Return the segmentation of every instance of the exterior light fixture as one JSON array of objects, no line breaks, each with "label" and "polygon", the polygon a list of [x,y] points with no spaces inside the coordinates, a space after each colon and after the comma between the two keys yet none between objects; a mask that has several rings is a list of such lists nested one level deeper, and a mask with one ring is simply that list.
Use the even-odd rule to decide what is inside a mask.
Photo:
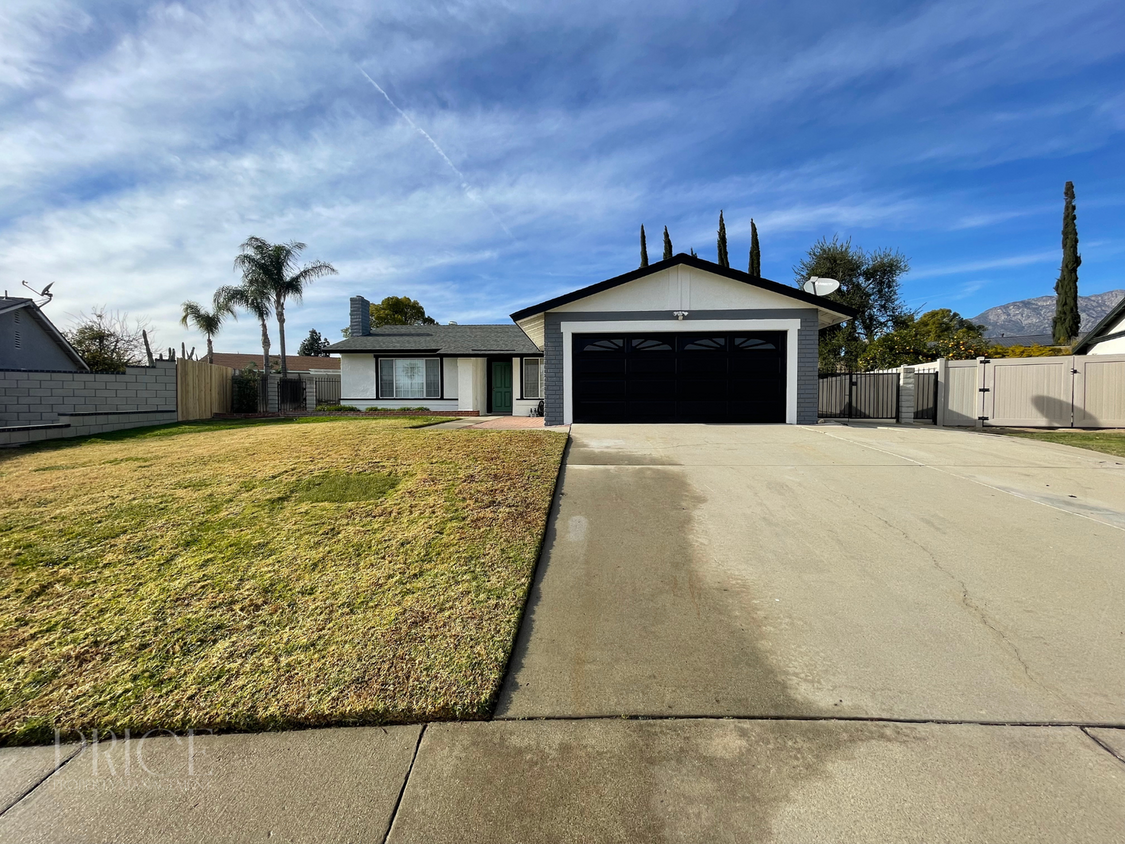
[{"label": "exterior light fixture", "polygon": [[677,320],[681,321],[688,315],[688,311],[674,311],[673,313]]}]

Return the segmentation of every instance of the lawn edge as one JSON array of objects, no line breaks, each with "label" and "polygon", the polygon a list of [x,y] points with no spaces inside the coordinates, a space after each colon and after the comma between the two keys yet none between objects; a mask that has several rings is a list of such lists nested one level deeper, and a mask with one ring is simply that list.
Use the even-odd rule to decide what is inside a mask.
[{"label": "lawn edge", "polygon": [[495,713],[502,693],[509,679],[520,634],[525,622],[529,600],[543,566],[546,547],[546,539],[560,507],[562,479],[566,469],[568,457],[572,442],[572,437],[569,430],[565,433],[566,439],[556,475],[549,506],[540,539],[535,560],[522,601],[504,669],[500,676],[498,683],[487,705],[487,714],[482,720],[495,720]]},{"label": "lawn edge", "polygon": [[[1071,428],[1045,429],[1041,431],[1033,431],[1021,429],[996,427],[991,429],[985,428],[981,432],[987,435],[1005,437],[1034,442],[1048,446],[1058,446],[1068,449],[1076,449],[1082,452],[1103,455],[1108,458],[1125,461],[1125,455],[1099,449],[1083,444],[1060,442],[1036,435],[1052,433],[1056,431],[1072,432],[1078,434],[1116,433],[1122,430],[1117,428],[1107,429],[1085,429]],[[1069,432],[1063,436],[1072,436]]]}]

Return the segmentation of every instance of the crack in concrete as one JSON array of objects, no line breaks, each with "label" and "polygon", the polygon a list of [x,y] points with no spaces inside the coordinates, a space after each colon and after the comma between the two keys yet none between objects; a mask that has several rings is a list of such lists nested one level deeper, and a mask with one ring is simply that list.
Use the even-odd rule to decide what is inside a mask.
[{"label": "crack in concrete", "polygon": [[863,506],[846,493],[844,499],[869,516],[877,520],[898,534],[909,543],[924,552],[929,558],[934,568],[958,585],[961,591],[961,603],[977,617],[981,624],[994,633],[1010,651],[1022,668],[1024,673],[1031,682],[1054,697],[1058,697],[1057,693],[1033,675],[1030,668],[1017,647],[1007,636],[989,617],[985,611],[971,598],[966,583],[943,566],[938,560],[933,551],[913,538],[904,530],[877,513]]},{"label": "crack in concrete", "polygon": [[1089,732],[1090,727],[1082,726],[1078,728],[1099,747],[1110,755],[1115,759],[1125,765],[1125,757],[1121,756],[1111,747]]},{"label": "crack in concrete", "polygon": [[408,784],[415,765],[425,732],[428,724],[422,724],[410,763],[404,777],[402,785],[390,815],[386,830],[382,839],[383,844],[386,844],[393,829]]},{"label": "crack in concrete", "polygon": [[21,794],[11,803],[0,811],[0,818],[3,818],[7,813],[18,805],[72,760],[80,754],[85,748],[85,744],[83,741],[73,752],[60,762],[50,771],[39,779]]}]

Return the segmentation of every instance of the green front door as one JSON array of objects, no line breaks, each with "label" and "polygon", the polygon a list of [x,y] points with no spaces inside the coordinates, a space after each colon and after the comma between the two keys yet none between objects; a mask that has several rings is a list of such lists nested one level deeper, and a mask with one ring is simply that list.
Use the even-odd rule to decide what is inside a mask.
[{"label": "green front door", "polygon": [[494,361],[492,365],[492,413],[512,413],[513,401],[512,376],[512,365],[510,361]]}]

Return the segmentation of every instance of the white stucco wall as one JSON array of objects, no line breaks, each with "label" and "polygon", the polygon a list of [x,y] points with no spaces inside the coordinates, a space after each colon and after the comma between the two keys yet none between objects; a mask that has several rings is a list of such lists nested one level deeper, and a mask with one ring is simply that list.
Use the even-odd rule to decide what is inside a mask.
[{"label": "white stucco wall", "polygon": [[459,359],[455,358],[447,358],[443,360],[443,397],[447,399],[457,399],[459,394],[459,388],[458,363]]},{"label": "white stucco wall", "polygon": [[363,354],[341,354],[341,402],[345,404],[356,404],[358,400],[368,399],[373,401],[376,397],[376,384],[377,368],[376,359],[369,353]]},{"label": "white stucco wall", "polygon": [[[1094,344],[1087,353],[1091,355],[1125,354],[1125,337],[1113,339]],[[1125,331],[1125,315],[1121,315],[1123,316],[1114,324],[1108,327],[1105,333],[1110,334]]]}]

